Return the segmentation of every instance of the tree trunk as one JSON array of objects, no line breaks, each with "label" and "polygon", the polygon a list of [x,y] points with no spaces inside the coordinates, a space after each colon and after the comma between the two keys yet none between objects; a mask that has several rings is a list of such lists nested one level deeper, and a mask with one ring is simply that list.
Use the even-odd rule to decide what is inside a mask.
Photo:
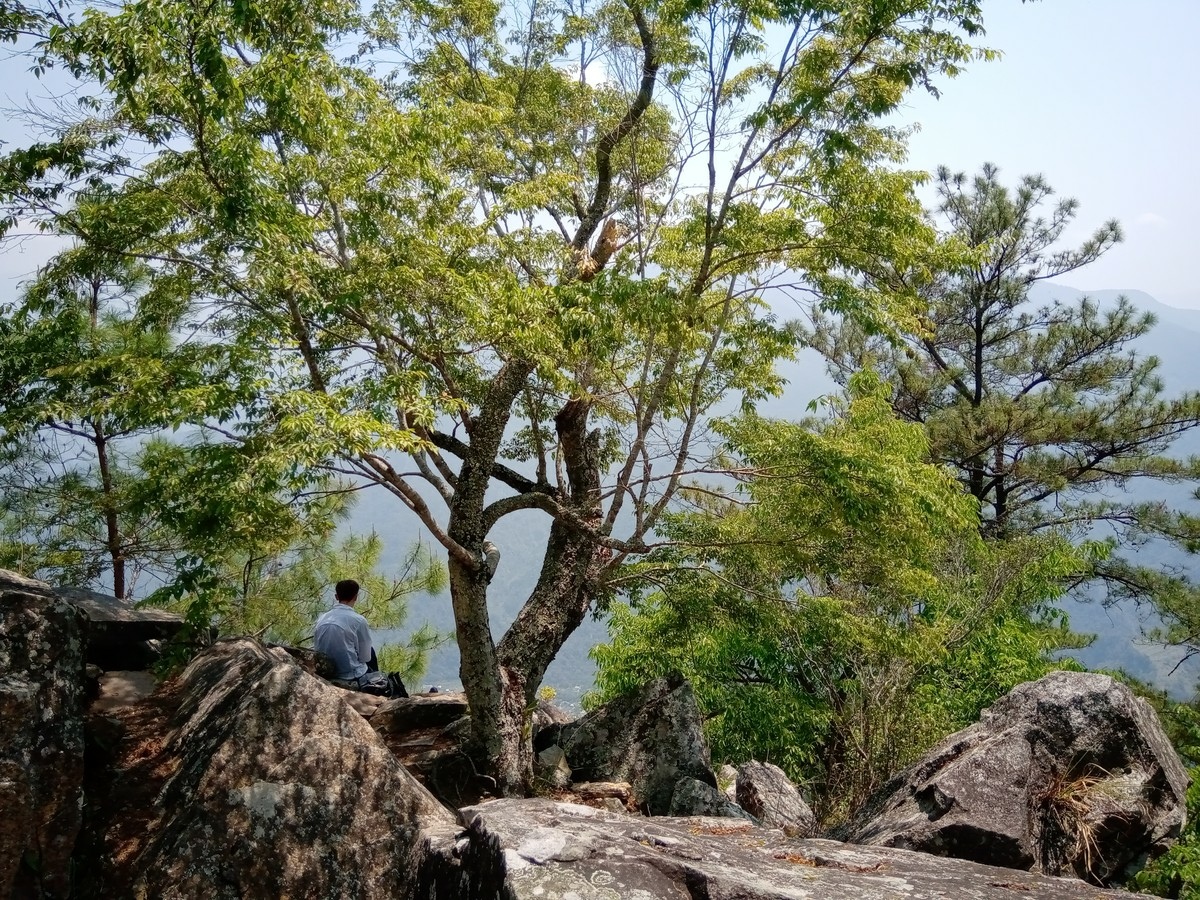
[{"label": "tree trunk", "polygon": [[460,675],[471,709],[471,733],[467,751],[481,771],[494,781],[492,791],[501,796],[520,796],[526,792],[532,775],[531,745],[525,733],[525,699],[524,682],[516,671],[500,664],[496,647],[492,638],[486,598],[487,582],[482,569],[472,570],[450,557],[450,585],[456,625],[456,638],[460,653]]},{"label": "tree trunk", "polygon": [[563,644],[580,624],[594,601],[609,554],[596,539],[602,520],[599,447],[599,431],[587,432],[591,403],[581,400],[570,400],[554,419],[570,492],[562,499],[571,509],[580,524],[553,522],[538,583],[500,645],[501,663],[523,672],[527,704],[532,704],[546,669]]},{"label": "tree trunk", "polygon": [[108,441],[104,430],[98,422],[93,421],[93,439],[101,481],[103,511],[105,526],[105,547],[111,561],[113,582],[113,595],[118,599],[126,599],[127,591],[124,548],[120,528],[115,489],[108,453]]},{"label": "tree trunk", "polygon": [[[574,514],[571,522],[556,520],[552,525],[540,576],[535,588],[498,646],[492,640],[486,600],[487,576],[482,568],[471,568],[452,558],[450,563],[451,585],[460,654],[460,674],[471,705],[472,723],[471,752],[480,768],[495,780],[495,792],[505,796],[524,794],[532,780],[532,751],[529,718],[545,670],[586,615],[597,594],[609,554],[596,538],[601,522],[599,432],[587,433],[590,402],[572,399],[559,412],[556,423],[568,485],[562,501]],[[455,520],[451,536],[466,547],[485,536],[472,532],[466,519]],[[464,465],[463,473],[473,473],[474,469]],[[460,474],[459,493],[466,480]]]},{"label": "tree trunk", "polygon": [[1007,497],[1008,493],[1004,482],[1000,481],[996,486],[995,491],[994,509],[995,511],[995,528],[997,535],[1004,535],[1007,531],[1007,518],[1009,513],[1007,501]]},{"label": "tree trunk", "polygon": [[571,634],[579,627],[595,600],[602,567],[609,556],[594,540],[576,530],[555,523],[552,527],[543,564],[537,584],[512,625],[501,641],[498,649],[501,665],[520,672],[525,685],[525,704],[532,705],[547,668]]},{"label": "tree trunk", "polygon": [[986,497],[984,487],[985,471],[979,456],[968,461],[969,480],[968,487],[971,494],[980,502],[981,512],[986,504]]},{"label": "tree trunk", "polygon": [[501,796],[519,796],[525,792],[531,779],[531,748],[524,729],[525,687],[520,674],[501,665],[491,633],[487,596],[488,575],[483,564],[484,509],[492,471],[513,405],[533,367],[531,363],[516,361],[505,364],[495,376],[472,424],[470,447],[459,471],[447,529],[448,537],[477,558],[451,553],[449,563],[450,585],[460,659],[460,675],[471,710],[471,732],[467,749],[482,772],[494,780],[494,791]]}]

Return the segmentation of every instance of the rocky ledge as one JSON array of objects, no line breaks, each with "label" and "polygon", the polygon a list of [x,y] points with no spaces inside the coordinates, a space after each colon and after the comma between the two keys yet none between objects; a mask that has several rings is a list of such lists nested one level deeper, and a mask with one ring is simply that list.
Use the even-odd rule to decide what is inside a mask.
[{"label": "rocky ledge", "polygon": [[[219,642],[196,658],[179,677],[131,705],[86,704],[87,613],[47,586],[0,573],[0,797],[6,814],[0,831],[0,896],[52,898],[362,898],[366,900],[597,900],[601,898],[743,900],[973,900],[1076,900],[1131,896],[1071,878],[1052,877],[1038,844],[1048,828],[1019,834],[1032,848],[1019,860],[1029,871],[952,858],[975,852],[951,838],[982,831],[952,827],[973,804],[997,827],[1034,815],[1047,794],[1039,769],[1026,772],[1022,789],[970,795],[965,785],[986,769],[968,761],[971,746],[997,761],[1002,740],[1023,741],[1052,775],[1091,751],[1082,779],[1091,789],[1104,769],[1118,781],[1097,796],[1129,799],[1128,808],[1096,803],[1092,833],[1137,843],[1133,856],[1157,853],[1179,832],[1185,775],[1149,710],[1110,680],[1069,674],[1023,687],[994,707],[979,726],[952,738],[894,782],[853,837],[872,846],[811,838],[812,819],[798,791],[773,767],[749,762],[734,773],[733,798],[718,792],[689,686],[666,679],[572,724],[543,709],[532,723],[547,773],[563,780],[552,798],[494,800],[457,807],[438,786],[453,778],[466,709],[461,697],[429,697],[372,705],[316,676],[303,659],[247,638]],[[1132,827],[1129,819],[1153,798],[1157,814]],[[1055,768],[1052,747],[1074,755]],[[724,815],[643,815],[680,810]],[[1105,816],[1120,820],[1119,830],[1099,827]],[[925,835],[927,852],[911,850]],[[947,802],[922,803],[926,793]]]},{"label": "rocky ledge", "polygon": [[[1076,880],[1051,877],[888,848],[855,846],[824,839],[789,839],[783,831],[725,818],[640,818],[541,799],[494,801],[461,810],[468,829],[459,839],[460,855],[473,861],[475,871],[493,871],[499,876],[495,884],[469,884],[463,896],[533,900],[654,900],[669,898],[706,898],[710,900],[959,900],[1013,900],[1018,897],[1090,900],[1131,896],[1118,891],[1102,890]],[[480,856],[492,857],[482,866]]]}]

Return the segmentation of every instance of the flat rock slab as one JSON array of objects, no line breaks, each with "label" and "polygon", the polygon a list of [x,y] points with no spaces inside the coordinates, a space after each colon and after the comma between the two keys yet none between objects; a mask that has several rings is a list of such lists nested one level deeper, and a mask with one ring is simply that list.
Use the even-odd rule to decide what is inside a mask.
[{"label": "flat rock slab", "polygon": [[152,694],[158,685],[158,678],[148,671],[110,671],[99,675],[99,695],[93,702],[90,708],[91,712],[109,712],[113,710],[132,706]]},{"label": "flat rock slab", "polygon": [[[542,799],[493,801],[461,810],[473,847],[491,847],[502,857],[499,866],[479,865],[490,884],[464,886],[463,897],[500,895],[518,900],[662,900],[704,896],[710,900],[1003,900],[1038,898],[1045,900],[1099,900],[1134,897],[1124,892],[1099,889],[1085,883],[889,848],[856,846],[820,839],[789,839],[780,831],[722,818],[638,818]],[[503,879],[503,892],[494,895],[496,877]]]},{"label": "flat rock slab", "polygon": [[88,621],[87,634],[87,661],[107,670],[122,670],[145,669],[157,659],[157,652],[146,642],[171,640],[183,626],[183,616],[163,610],[137,606],[104,594],[80,588],[57,588],[56,593],[82,613]]},{"label": "flat rock slab", "polygon": [[114,627],[124,630],[140,629],[140,639],[164,638],[172,636],[182,625],[182,617],[178,614],[150,607],[139,607],[111,596],[84,589],[63,587],[55,589],[57,593],[85,614],[93,627],[107,628]]},{"label": "flat rock slab", "polygon": [[432,727],[444,727],[468,714],[469,710],[465,695],[460,692],[440,692],[428,694],[415,694],[408,697],[389,700],[378,708],[372,717],[372,726],[381,733],[396,733]]}]

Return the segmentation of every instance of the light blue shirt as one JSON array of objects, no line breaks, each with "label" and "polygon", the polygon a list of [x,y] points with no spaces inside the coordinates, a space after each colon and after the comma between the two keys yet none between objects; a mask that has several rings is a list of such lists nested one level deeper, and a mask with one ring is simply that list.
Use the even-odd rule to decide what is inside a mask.
[{"label": "light blue shirt", "polygon": [[316,622],[314,638],[315,649],[329,657],[333,663],[335,680],[357,680],[367,672],[367,666],[372,654],[372,643],[367,620],[350,606],[339,602],[331,609],[320,616]]}]

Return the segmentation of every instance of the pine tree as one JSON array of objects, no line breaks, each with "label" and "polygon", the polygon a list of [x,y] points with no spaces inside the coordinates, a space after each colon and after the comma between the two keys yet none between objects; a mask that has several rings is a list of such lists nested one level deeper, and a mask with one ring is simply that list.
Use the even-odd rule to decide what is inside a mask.
[{"label": "pine tree", "polygon": [[1035,305],[1029,296],[1033,285],[1089,265],[1123,238],[1118,223],[1109,220],[1078,248],[1059,248],[1061,238],[1078,213],[1075,199],[1054,200],[1054,190],[1039,176],[1025,176],[1014,190],[1002,185],[995,167],[987,164],[973,180],[941,168],[937,174],[938,215],[944,241],[964,252],[962,264],[923,278],[915,269],[876,271],[871,280],[895,290],[919,292],[925,309],[921,328],[891,343],[843,320],[818,316],[811,337],[840,383],[863,366],[875,366],[892,385],[892,405],[899,417],[926,427],[933,460],[951,467],[979,503],[982,534],[997,539],[1050,530],[1107,542],[1112,554],[1096,562],[1090,581],[1105,586],[1108,599],[1155,600],[1168,625],[1166,638],[1194,650],[1199,645],[1200,597],[1186,577],[1135,565],[1127,554],[1152,539],[1165,539],[1192,551],[1196,545],[1198,519],[1163,502],[1133,502],[1122,495],[1134,479],[1187,483],[1198,475],[1197,464],[1168,455],[1173,439],[1200,423],[1200,394],[1191,391],[1169,399],[1158,374],[1159,360],[1139,353],[1135,342],[1155,325],[1154,315],[1136,310],[1125,297],[1105,311],[1091,299]]}]

